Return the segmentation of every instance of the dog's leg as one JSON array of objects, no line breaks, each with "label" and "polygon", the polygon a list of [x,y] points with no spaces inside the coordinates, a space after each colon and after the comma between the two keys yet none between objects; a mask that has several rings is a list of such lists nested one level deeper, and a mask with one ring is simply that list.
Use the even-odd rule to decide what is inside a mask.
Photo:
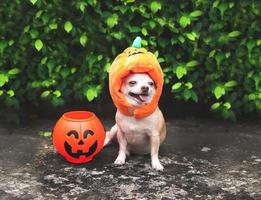
[{"label": "dog's leg", "polygon": [[121,128],[118,128],[117,137],[119,145],[119,151],[118,156],[114,163],[114,164],[118,165],[122,165],[125,164],[125,160],[127,155],[128,155],[127,145],[127,141],[124,134],[120,129]]},{"label": "dog's leg", "polygon": [[105,147],[106,146],[109,144],[110,144],[111,140],[116,137],[118,126],[117,128],[117,124],[116,124],[109,130],[111,131],[107,131],[106,134],[104,144],[103,146]]},{"label": "dog's leg", "polygon": [[159,136],[155,134],[150,137],[151,149],[151,160],[152,168],[153,168],[159,171],[162,171],[164,168],[161,164],[159,160],[158,155],[160,143],[160,138]]}]

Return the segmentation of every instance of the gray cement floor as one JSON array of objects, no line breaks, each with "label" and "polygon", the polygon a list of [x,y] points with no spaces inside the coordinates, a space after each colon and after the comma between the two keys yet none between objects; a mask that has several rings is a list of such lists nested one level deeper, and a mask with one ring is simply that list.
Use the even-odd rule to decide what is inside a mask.
[{"label": "gray cement floor", "polygon": [[[250,199],[261,200],[261,124],[252,122],[235,124],[199,119],[176,119],[167,121],[168,133],[167,138],[160,151],[160,159],[165,168],[164,172],[157,172],[151,169],[149,156],[130,156],[126,165],[119,167],[114,166],[113,163],[117,155],[117,145],[104,148],[95,158],[92,162],[79,165],[74,165],[66,162],[52,147],[51,138],[45,138],[39,135],[39,131],[51,130],[55,122],[51,121],[38,121],[29,126],[15,128],[11,130],[0,124],[0,200],[29,199],[86,199],[90,200],[97,199],[195,199],[225,199],[246,200]],[[111,126],[113,121],[102,120],[107,128]]]}]

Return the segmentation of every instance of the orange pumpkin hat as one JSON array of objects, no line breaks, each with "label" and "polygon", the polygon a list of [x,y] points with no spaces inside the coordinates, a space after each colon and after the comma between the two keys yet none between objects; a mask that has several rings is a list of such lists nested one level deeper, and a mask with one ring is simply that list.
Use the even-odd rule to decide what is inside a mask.
[{"label": "orange pumpkin hat", "polygon": [[[163,73],[161,68],[156,58],[152,53],[141,47],[141,38],[137,37],[134,41],[132,47],[129,47],[116,57],[111,66],[109,73],[109,88],[112,99],[115,105],[123,114],[137,118],[142,118],[148,116],[155,111],[158,106],[158,102],[162,92],[163,86]],[[156,92],[153,98],[150,103],[141,107],[136,107],[128,103],[124,95],[120,91],[123,79],[130,73],[146,73],[152,78],[155,83],[156,87]]]}]

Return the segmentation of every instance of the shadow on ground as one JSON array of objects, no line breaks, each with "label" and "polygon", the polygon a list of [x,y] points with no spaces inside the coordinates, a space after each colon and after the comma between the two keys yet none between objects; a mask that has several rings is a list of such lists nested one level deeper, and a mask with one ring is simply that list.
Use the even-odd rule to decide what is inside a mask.
[{"label": "shadow on ground", "polygon": [[[235,124],[219,123],[215,121],[190,119],[186,120],[167,120],[168,136],[160,152],[160,159],[165,168],[164,172],[158,172],[151,169],[149,156],[131,156],[128,160],[126,165],[119,167],[114,166],[113,163],[117,155],[117,145],[111,146],[104,149],[95,158],[92,162],[79,165],[75,165],[68,163],[54,151],[50,138],[41,137],[38,133],[44,130],[51,130],[54,124],[49,121],[38,121],[30,126],[16,128],[11,132],[5,126],[0,126],[0,199],[89,199],[178,199],[215,199],[246,200],[251,199],[256,200],[261,199],[261,125],[256,123],[239,123]],[[111,126],[113,121],[102,120],[107,128]]]}]

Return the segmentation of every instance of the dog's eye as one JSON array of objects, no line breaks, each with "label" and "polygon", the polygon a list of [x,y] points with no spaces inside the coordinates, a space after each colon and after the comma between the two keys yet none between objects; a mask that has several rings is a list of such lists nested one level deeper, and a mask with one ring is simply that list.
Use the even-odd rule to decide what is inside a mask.
[{"label": "dog's eye", "polygon": [[133,86],[138,82],[134,81],[130,81],[129,84],[131,86]]},{"label": "dog's eye", "polygon": [[151,86],[154,86],[154,82],[149,82],[147,83]]}]

